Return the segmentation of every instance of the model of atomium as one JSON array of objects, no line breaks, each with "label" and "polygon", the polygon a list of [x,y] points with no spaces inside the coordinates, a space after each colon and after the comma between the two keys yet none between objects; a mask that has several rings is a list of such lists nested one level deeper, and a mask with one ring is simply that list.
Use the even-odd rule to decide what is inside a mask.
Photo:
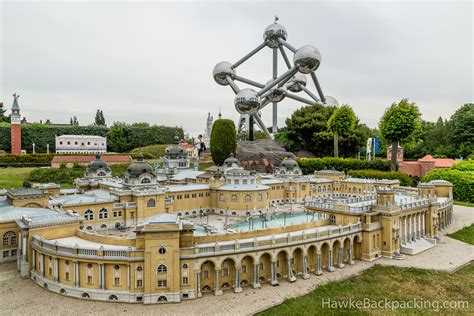
[{"label": "model of atomium", "polygon": [[[333,106],[339,106],[335,98],[324,95],[315,72],[321,64],[321,55],[319,50],[311,45],[304,45],[297,49],[287,42],[288,33],[284,26],[278,23],[277,16],[274,22],[266,28],[263,34],[263,42],[249,53],[233,64],[225,61],[219,62],[213,69],[214,80],[220,85],[231,87],[235,94],[234,103],[235,108],[240,114],[249,117],[249,134],[251,138],[254,118],[257,124],[270,138],[271,136],[260,116],[259,111],[269,103],[273,103],[273,112],[272,131],[277,131],[277,104],[286,98],[309,104],[322,103]],[[273,50],[273,78],[264,84],[238,75],[236,69],[246,61],[263,49],[265,46]],[[282,56],[288,70],[282,74],[278,75],[278,53]],[[310,91],[307,86],[307,75],[311,78],[317,91],[317,95]],[[255,88],[240,89],[235,81],[243,82]],[[287,50],[294,55],[291,62],[287,54]],[[309,98],[296,95],[301,92],[305,93]],[[239,131],[242,127],[239,122]]]}]

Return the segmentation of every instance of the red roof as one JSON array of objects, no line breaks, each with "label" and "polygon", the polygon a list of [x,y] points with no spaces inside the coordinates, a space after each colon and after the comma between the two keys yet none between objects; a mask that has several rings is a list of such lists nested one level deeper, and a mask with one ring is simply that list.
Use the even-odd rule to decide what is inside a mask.
[{"label": "red roof", "polygon": [[[60,163],[64,161],[67,163],[76,161],[79,163],[88,163],[95,160],[95,155],[74,155],[68,156],[62,155],[58,155],[53,157],[51,163]],[[107,163],[132,163],[131,155],[104,155],[100,158]]]},{"label": "red roof", "polygon": [[418,161],[425,162],[434,162],[435,169],[436,168],[449,168],[456,162],[454,159],[448,158],[434,158],[430,155],[427,155],[422,158],[418,159]]}]

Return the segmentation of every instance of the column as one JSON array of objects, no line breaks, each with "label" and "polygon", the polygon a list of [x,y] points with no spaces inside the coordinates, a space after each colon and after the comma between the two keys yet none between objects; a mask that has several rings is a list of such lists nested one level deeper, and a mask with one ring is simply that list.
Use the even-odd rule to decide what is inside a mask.
[{"label": "column", "polygon": [[400,217],[400,234],[401,238],[400,242],[401,244],[404,243],[404,228],[403,217]]},{"label": "column", "polygon": [[240,283],[241,279],[240,281],[241,276],[240,275],[241,271],[241,267],[237,267],[236,265],[235,270],[235,285],[234,292],[237,293],[241,293],[242,291],[242,289]]},{"label": "column", "polygon": [[308,271],[307,266],[307,255],[304,255],[303,258],[303,262],[302,266],[303,270],[303,279],[308,279],[310,276],[307,271]]},{"label": "column", "polygon": [[328,270],[329,272],[333,272],[335,270],[333,264],[333,251],[332,247],[331,247],[328,252]]},{"label": "column", "polygon": [[27,252],[27,236],[24,232],[22,235],[22,258],[24,261],[28,261]]},{"label": "column", "polygon": [[55,258],[53,260],[53,270],[54,282],[58,282],[59,276],[59,271],[58,260],[59,259]]},{"label": "column", "polygon": [[73,262],[74,266],[74,287],[79,287],[79,265],[77,261],[75,261]]},{"label": "column", "polygon": [[219,287],[219,276],[220,268],[218,271],[216,268],[215,273],[215,294],[216,296],[224,294],[223,293],[222,291]]},{"label": "column", "polygon": [[291,259],[288,255],[287,259],[287,263],[288,277],[288,281],[290,282],[294,282],[296,279],[297,278],[293,275],[291,267]]},{"label": "column", "polygon": [[201,289],[200,278],[200,271],[199,271],[197,272],[196,273],[196,277],[197,293],[197,298],[202,297]]},{"label": "column", "polygon": [[40,254],[40,263],[39,261],[40,266],[40,270],[41,276],[45,277],[44,276],[44,255],[42,254]]},{"label": "column", "polygon": [[127,288],[130,293],[131,290],[131,270],[130,265],[127,265]]},{"label": "column", "polygon": [[409,240],[408,235],[409,237],[408,233],[409,234],[408,228],[409,230],[408,223],[408,218],[406,215],[404,218],[404,234],[405,244],[408,243]]},{"label": "column", "polygon": [[321,275],[322,273],[322,268],[321,253],[317,253],[317,264],[316,275]]},{"label": "column", "polygon": [[348,251],[349,251],[348,263],[351,265],[353,265],[355,263],[353,259],[353,243],[351,243]]},{"label": "column", "polygon": [[425,237],[425,212],[422,212],[421,215],[421,233],[422,237]]},{"label": "column", "polygon": [[340,268],[344,268],[343,257],[344,253],[343,252],[343,246],[342,244],[339,248],[338,255],[338,267]]},{"label": "column", "polygon": [[104,268],[104,264],[99,264],[99,289],[103,290],[105,287]]},{"label": "column", "polygon": [[259,282],[259,274],[258,276],[259,263],[255,263],[253,267],[254,271],[253,276],[254,274],[253,288],[260,288],[261,286]]},{"label": "column", "polygon": [[421,221],[422,217],[422,213],[420,213],[422,212],[418,213],[418,238],[419,240],[422,236],[422,232],[421,234],[422,229],[422,225]]},{"label": "column", "polygon": [[32,251],[32,268],[36,273],[36,252],[33,248]]},{"label": "column", "polygon": [[276,274],[276,262],[272,260],[271,265],[271,284],[274,285],[278,285],[278,280]]}]

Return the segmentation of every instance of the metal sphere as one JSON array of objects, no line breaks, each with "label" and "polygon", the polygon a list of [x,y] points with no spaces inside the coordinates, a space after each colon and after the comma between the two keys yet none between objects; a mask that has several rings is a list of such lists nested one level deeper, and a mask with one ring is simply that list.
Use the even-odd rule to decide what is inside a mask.
[{"label": "metal sphere", "polygon": [[279,38],[286,40],[287,36],[287,32],[284,26],[276,22],[271,24],[265,29],[263,36],[263,38],[267,46],[271,48],[278,48],[281,44],[279,40]]},{"label": "metal sphere", "polygon": [[331,96],[325,96],[325,104],[328,106],[333,106],[338,107],[339,105],[338,101],[333,97]]},{"label": "metal sphere", "polygon": [[293,77],[293,78],[289,80],[286,86],[288,90],[289,90],[292,92],[299,92],[303,90],[303,87],[305,87],[307,82],[305,75],[298,73]]},{"label": "metal sphere", "polygon": [[[265,97],[271,102],[278,102],[282,101],[285,97],[285,92],[286,88],[284,87],[279,87],[275,86],[268,91],[269,94]],[[273,81],[274,80],[271,80],[267,82],[267,85]]]},{"label": "metal sphere", "polygon": [[247,114],[251,113],[255,111],[259,108],[260,104],[260,99],[256,91],[252,90],[253,89],[245,88],[247,89],[243,89],[237,93],[234,100],[234,104],[237,111],[241,114]]},{"label": "metal sphere", "polygon": [[294,63],[298,68],[298,71],[304,74],[308,74],[317,69],[320,65],[321,57],[319,50],[315,47],[311,45],[305,45],[298,49],[295,54],[293,59]]},{"label": "metal sphere", "polygon": [[219,84],[224,86],[229,84],[227,80],[226,76],[230,76],[231,77],[235,76],[236,72],[231,63],[223,61],[221,62],[220,62],[214,67],[213,72],[213,76],[215,81]]}]

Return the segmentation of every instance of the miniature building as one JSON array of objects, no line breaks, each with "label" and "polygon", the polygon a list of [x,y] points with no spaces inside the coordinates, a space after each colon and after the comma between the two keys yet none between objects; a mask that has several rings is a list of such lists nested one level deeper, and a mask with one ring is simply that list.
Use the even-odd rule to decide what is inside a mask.
[{"label": "miniature building", "polygon": [[[404,157],[404,153],[403,149],[399,144],[398,148],[397,157],[397,162],[399,162],[403,161]],[[387,160],[389,160],[390,162],[392,155],[392,147],[391,145],[387,147]]]},{"label": "miniature building", "polygon": [[20,110],[18,102],[19,95],[15,94],[13,96],[14,98],[12,107],[11,120],[11,154],[18,155],[22,153],[21,136],[21,119]]},{"label": "miniature building", "polygon": [[434,158],[430,155],[427,155],[421,158],[416,161],[402,161],[398,163],[398,171],[406,174],[410,176],[417,177],[421,178],[432,169],[443,168],[449,168],[457,161],[449,158]]},{"label": "miniature building", "polygon": [[105,137],[89,135],[61,135],[55,137],[55,143],[56,153],[65,154],[101,154],[107,152],[107,138]]}]

